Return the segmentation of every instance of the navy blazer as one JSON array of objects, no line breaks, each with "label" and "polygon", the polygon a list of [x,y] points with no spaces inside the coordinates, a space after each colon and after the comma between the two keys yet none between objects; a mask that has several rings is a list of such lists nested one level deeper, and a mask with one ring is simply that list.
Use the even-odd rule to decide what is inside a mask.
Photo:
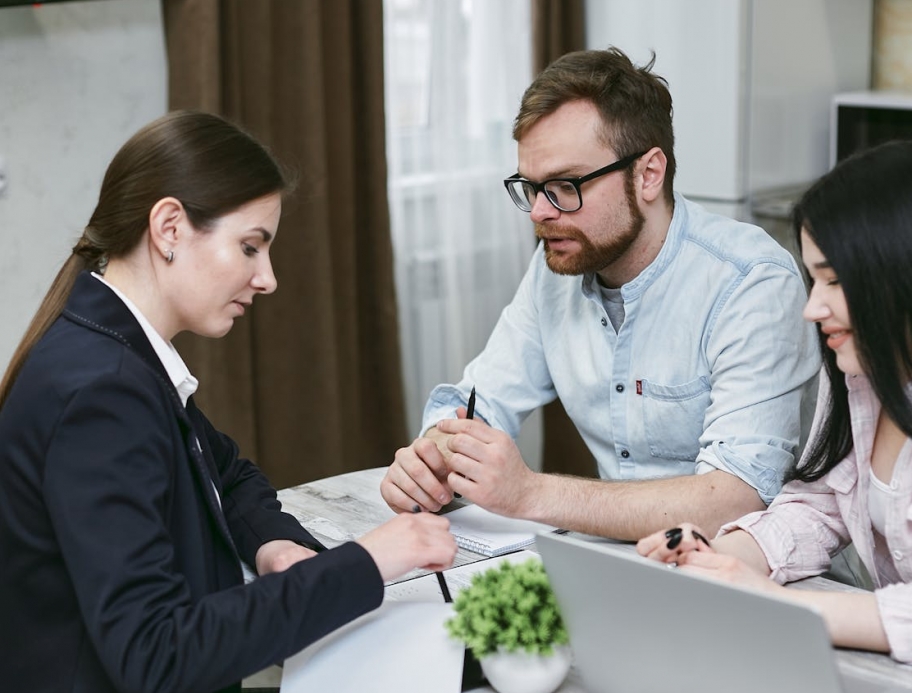
[{"label": "navy blazer", "polygon": [[325,634],[381,604],[384,585],[375,563],[359,544],[349,543],[244,586],[239,560],[253,565],[256,551],[265,541],[282,538],[323,549],[292,516],[282,513],[274,491],[254,464],[239,457],[235,443],[215,429],[190,400],[185,409],[139,324],[121,300],[103,284],[84,272],[78,277],[64,311],[32,351],[0,413],[0,682],[21,691],[191,691],[238,690],[240,679],[293,654]]}]

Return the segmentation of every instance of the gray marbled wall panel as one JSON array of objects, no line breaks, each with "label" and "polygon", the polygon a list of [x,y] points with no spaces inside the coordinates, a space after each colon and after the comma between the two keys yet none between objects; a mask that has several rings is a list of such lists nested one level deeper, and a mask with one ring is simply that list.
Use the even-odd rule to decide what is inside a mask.
[{"label": "gray marbled wall panel", "polygon": [[86,0],[59,4],[0,8],[0,154],[8,183],[0,195],[0,368],[4,369],[44,292],[79,235],[94,206],[105,166],[118,147],[143,124],[166,112],[166,63],[160,4],[157,0]]}]

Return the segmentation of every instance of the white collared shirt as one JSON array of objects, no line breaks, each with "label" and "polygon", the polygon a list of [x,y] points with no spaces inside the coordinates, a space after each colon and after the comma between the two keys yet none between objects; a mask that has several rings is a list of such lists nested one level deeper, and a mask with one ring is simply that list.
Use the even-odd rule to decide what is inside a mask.
[{"label": "white collared shirt", "polygon": [[99,280],[114,292],[131,312],[137,320],[155,352],[165,369],[169,378],[179,394],[182,403],[185,407],[190,396],[197,391],[199,382],[191,373],[172,343],[166,341],[155,329],[134,303],[115,287],[109,283],[100,275],[93,271],[92,276]]}]

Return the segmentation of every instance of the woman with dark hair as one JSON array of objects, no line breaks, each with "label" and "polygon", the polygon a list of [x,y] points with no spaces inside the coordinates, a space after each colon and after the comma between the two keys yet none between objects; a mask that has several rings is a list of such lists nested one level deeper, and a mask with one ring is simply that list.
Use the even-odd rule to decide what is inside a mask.
[{"label": "woman with dark hair", "polygon": [[[803,315],[818,325],[825,366],[811,442],[792,478],[766,511],[755,512],[723,527],[711,545],[694,525],[684,525],[641,539],[638,552],[697,573],[772,592],[820,609],[835,645],[888,652],[898,661],[912,663],[912,367],[912,142],[894,142],[863,152],[838,164],[804,195],[794,210],[794,226],[812,289]],[[832,557],[851,542],[873,579],[874,592],[821,592],[783,589],[782,584],[826,572]]]},{"label": "woman with dark hair", "polygon": [[[232,124],[208,113],[174,112],[146,126],[120,148],[105,174],[96,211],[40,306],[0,386],[0,682],[22,691],[191,691],[238,690],[240,679],[282,659],[382,603],[384,582],[418,567],[438,569],[450,565],[457,549],[446,520],[428,513],[400,515],[356,541],[328,551],[281,508],[274,491],[254,464],[239,457],[236,444],[213,427],[192,400],[197,383],[170,342],[182,330],[214,338],[225,335],[255,297],[277,289],[268,254],[277,231],[286,183],[276,163],[260,144]],[[261,577],[244,586],[240,561],[255,567]]]}]

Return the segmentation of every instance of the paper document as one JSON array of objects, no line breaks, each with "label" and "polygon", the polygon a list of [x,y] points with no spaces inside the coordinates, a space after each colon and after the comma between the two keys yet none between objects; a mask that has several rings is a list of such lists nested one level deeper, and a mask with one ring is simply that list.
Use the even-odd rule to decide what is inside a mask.
[{"label": "paper document", "polygon": [[[490,559],[485,559],[444,571],[444,577],[451,595],[455,599],[458,593],[470,585],[472,576],[498,566],[503,562],[522,563],[530,559],[540,560],[540,556],[535,551],[524,550]],[[420,577],[386,586],[384,601],[419,601],[439,603],[444,600],[435,574],[429,574]]]},{"label": "paper document", "polygon": [[451,603],[384,602],[378,609],[333,632],[284,662],[280,693],[311,693],[325,691],[340,693],[459,693],[461,688],[464,648],[461,643],[449,638],[444,623],[453,613]]}]

